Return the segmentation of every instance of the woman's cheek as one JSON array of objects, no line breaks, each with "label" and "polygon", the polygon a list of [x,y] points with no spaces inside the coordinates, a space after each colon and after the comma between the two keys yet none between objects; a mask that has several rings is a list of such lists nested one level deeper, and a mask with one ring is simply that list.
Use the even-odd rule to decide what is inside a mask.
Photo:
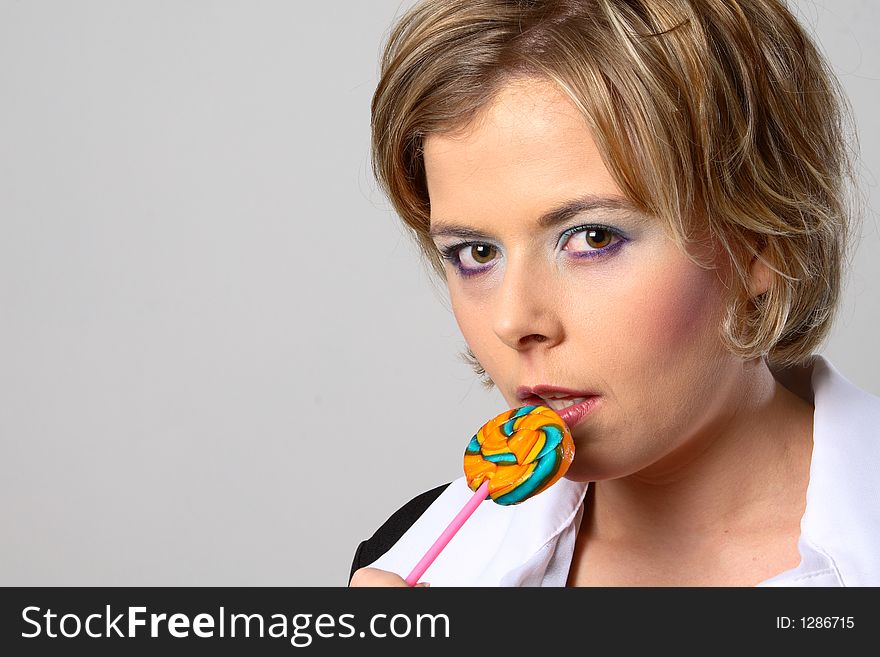
[{"label": "woman's cheek", "polygon": [[[477,354],[484,352],[483,347],[492,331],[487,309],[484,304],[480,304],[476,300],[465,295],[454,293],[450,289],[450,299],[453,313],[462,335],[470,348]],[[485,363],[480,362],[485,368]]]},{"label": "woman's cheek", "polygon": [[659,355],[668,357],[701,348],[709,342],[714,343],[717,333],[718,307],[720,303],[714,283],[715,274],[692,266],[684,268],[669,268],[651,277],[651,284],[632,289],[637,298],[627,306],[633,310],[629,321],[630,331],[640,336],[639,342]]},{"label": "woman's cheek", "polygon": [[465,339],[469,339],[470,335],[478,324],[476,317],[478,313],[475,302],[467,300],[466,296],[455,290],[450,286],[449,293],[452,310],[456,321]]}]

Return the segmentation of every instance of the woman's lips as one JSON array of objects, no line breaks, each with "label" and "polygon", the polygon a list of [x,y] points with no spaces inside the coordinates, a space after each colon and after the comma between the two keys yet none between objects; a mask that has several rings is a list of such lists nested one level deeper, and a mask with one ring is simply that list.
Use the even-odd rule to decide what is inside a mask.
[{"label": "woman's lips", "polygon": [[580,403],[574,404],[556,412],[566,424],[570,430],[583,421],[591,412],[600,400],[600,396],[590,396]]},{"label": "woman's lips", "polygon": [[[560,410],[554,410],[566,424],[570,430],[579,424],[589,415],[601,398],[597,395],[593,395],[578,403],[570,405]],[[539,397],[531,397],[523,403],[530,405],[541,405],[550,407],[547,401]]]}]

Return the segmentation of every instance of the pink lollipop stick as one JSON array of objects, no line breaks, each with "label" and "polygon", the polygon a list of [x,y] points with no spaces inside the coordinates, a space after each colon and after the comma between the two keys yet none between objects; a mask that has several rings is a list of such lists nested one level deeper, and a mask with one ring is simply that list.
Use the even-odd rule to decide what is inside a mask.
[{"label": "pink lollipop stick", "polygon": [[488,495],[489,482],[486,480],[454,518],[440,536],[416,565],[405,580],[410,587],[414,586],[422,575],[481,503]]}]

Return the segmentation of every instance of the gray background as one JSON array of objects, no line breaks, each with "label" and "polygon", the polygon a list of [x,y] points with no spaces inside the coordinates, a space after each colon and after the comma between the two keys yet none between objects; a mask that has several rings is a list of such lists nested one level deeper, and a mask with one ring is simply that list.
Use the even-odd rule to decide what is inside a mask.
[{"label": "gray background", "polygon": [[[0,10],[0,232],[0,585],[345,585],[353,551],[393,510],[419,492],[459,476],[464,443],[481,422],[507,408],[499,393],[484,391],[457,355],[464,346],[443,291],[431,279],[372,179],[369,164],[369,102],[377,80],[379,51],[394,18],[413,2],[197,1],[1,1]],[[862,181],[869,208],[838,322],[824,352],[851,381],[879,393],[878,350],[880,243],[875,213],[880,165],[878,2],[793,2],[798,15],[816,33],[853,102],[862,142]]]}]

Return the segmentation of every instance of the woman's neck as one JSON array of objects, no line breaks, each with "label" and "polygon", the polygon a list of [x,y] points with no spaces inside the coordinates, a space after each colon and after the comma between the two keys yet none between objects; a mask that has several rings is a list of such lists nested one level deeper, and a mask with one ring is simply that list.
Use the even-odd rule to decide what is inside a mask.
[{"label": "woman's neck", "polygon": [[683,554],[708,552],[736,537],[768,535],[775,531],[796,532],[803,512],[812,451],[813,406],[778,383],[763,361],[758,361],[738,387],[741,396],[731,407],[674,453],[655,464],[628,477],[591,483],[582,524],[581,541],[598,541],[603,544]]}]

